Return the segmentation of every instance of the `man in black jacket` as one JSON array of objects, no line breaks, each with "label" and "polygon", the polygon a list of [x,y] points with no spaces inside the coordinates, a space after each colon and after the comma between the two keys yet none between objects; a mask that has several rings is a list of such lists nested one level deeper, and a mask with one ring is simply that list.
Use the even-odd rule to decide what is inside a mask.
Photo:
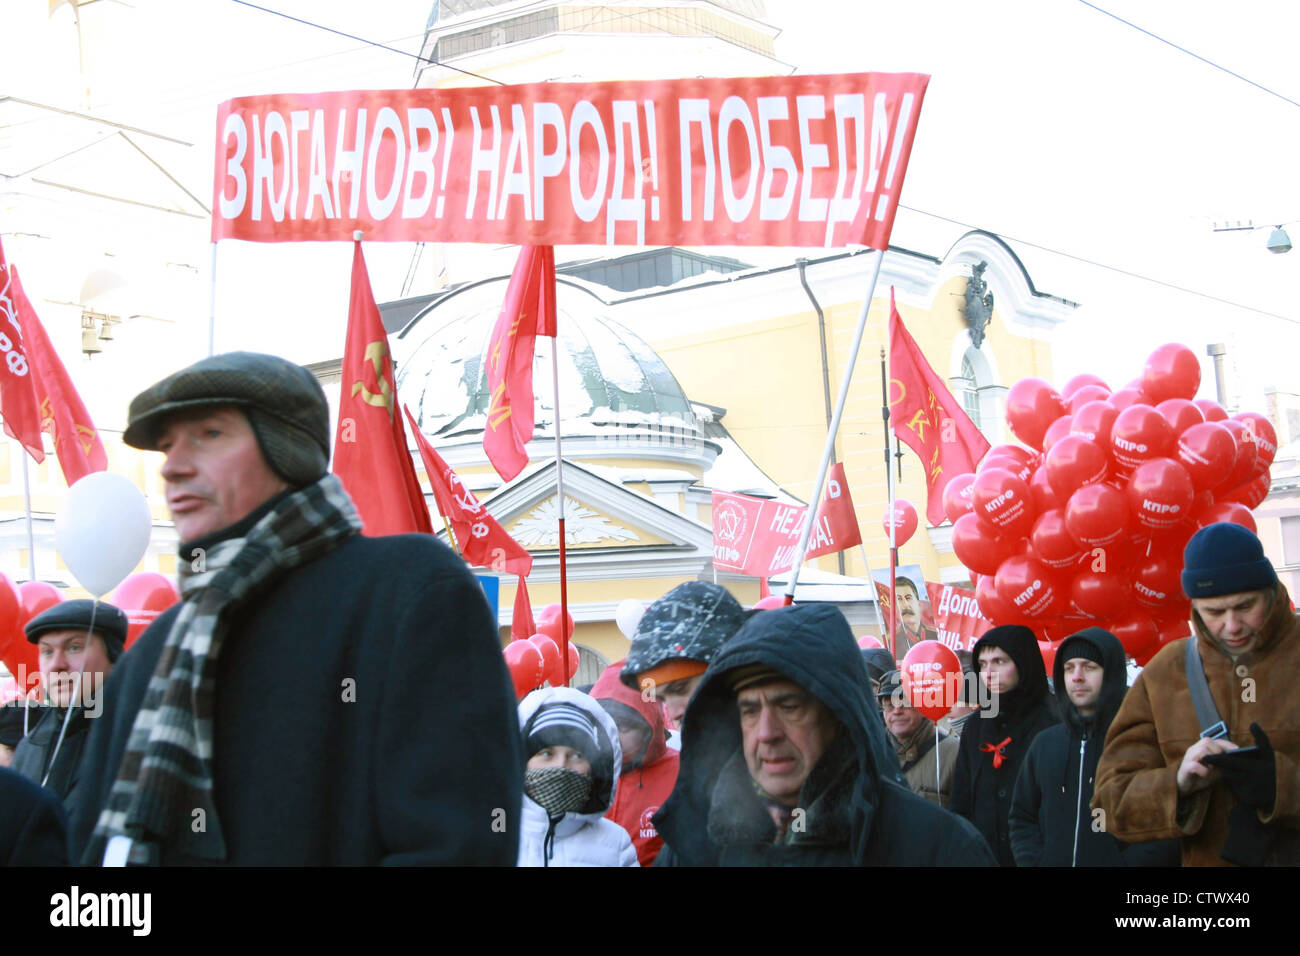
[{"label": "man in black jacket", "polygon": [[1090,810],[1095,773],[1108,729],[1126,694],[1126,658],[1121,642],[1110,632],[1092,626],[1065,639],[1059,647],[1054,662],[1054,683],[1064,723],[1047,728],[1033,740],[1016,782],[1010,819],[1011,842],[1017,866],[1085,866],[1178,865],[1180,861],[1176,840],[1128,846],[1107,833],[1098,812]]},{"label": "man in black jacket", "polygon": [[676,787],[654,822],[678,865],[992,865],[994,860],[983,840],[970,825],[919,797],[881,771],[889,751],[880,720],[873,715],[864,665],[847,623],[838,609],[808,605],[762,612],[750,619],[717,653],[691,701],[685,724],[681,765]]},{"label": "man in black jacket", "polygon": [[971,649],[981,681],[988,695],[980,711],[969,719],[961,735],[949,809],[971,821],[992,847],[1001,866],[1015,866],[1010,840],[1009,817],[1016,778],[1034,737],[1058,721],[1051,702],[1042,656],[1033,631],[1021,625],[1003,625],[989,629]]},{"label": "man in black jacket", "polygon": [[37,645],[41,680],[51,706],[28,712],[27,717],[36,716],[15,749],[11,769],[51,790],[66,803],[79,778],[84,748],[95,718],[102,714],[101,695],[106,678],[123,651],[128,629],[127,616],[118,608],[103,601],[73,600],[54,605],[30,620],[24,628],[27,641]]},{"label": "man in black jacket", "polygon": [[358,865],[516,862],[523,761],[512,694],[490,608],[464,562],[430,536],[362,537],[356,511],[337,477],[327,473],[329,427],[327,399],[310,371],[270,355],[234,353],[210,357],[161,381],[132,400],[124,442],[163,453],[162,479],[179,539],[182,603],[163,613],[123,658],[105,688],[104,714],[93,729],[72,813],[72,846],[86,864]]},{"label": "man in black jacket", "polygon": [[5,768],[0,768],[0,827],[0,867],[17,866],[66,866],[68,862],[66,820],[63,808],[54,793]]}]

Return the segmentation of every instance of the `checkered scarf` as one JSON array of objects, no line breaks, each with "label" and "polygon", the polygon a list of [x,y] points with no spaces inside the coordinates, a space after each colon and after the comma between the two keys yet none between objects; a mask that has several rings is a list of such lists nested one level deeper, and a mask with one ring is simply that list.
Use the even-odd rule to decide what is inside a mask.
[{"label": "checkered scarf", "polygon": [[264,593],[282,574],[327,554],[361,529],[361,521],[339,478],[329,473],[315,483],[286,496],[243,537],[221,541],[189,566],[183,563],[178,577],[184,601],[167,637],[128,738],[127,748],[93,835],[106,841],[121,835],[132,840],[128,864],[158,864],[162,845],[191,856],[217,861],[226,859],[227,848],[213,798],[213,709],[217,660],[229,630],[230,615]]}]

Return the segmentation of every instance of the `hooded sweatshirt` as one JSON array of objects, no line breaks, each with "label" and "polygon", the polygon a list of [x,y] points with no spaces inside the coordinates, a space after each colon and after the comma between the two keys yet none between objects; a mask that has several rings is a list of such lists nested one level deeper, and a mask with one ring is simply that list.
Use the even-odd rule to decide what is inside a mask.
[{"label": "hooded sweatshirt", "polygon": [[591,760],[592,792],[588,804],[580,811],[569,811],[552,820],[547,811],[525,793],[523,799],[518,866],[638,866],[637,856],[627,832],[619,825],[604,816],[614,802],[618,788],[618,771],[622,759],[617,727],[605,711],[593,698],[574,689],[550,687],[530,693],[520,702],[518,710],[520,731],[524,732],[533,716],[547,704],[562,702],[576,706],[590,716],[603,736],[600,755],[587,755]]},{"label": "hooded sweatshirt", "polygon": [[[1053,675],[1063,722],[1041,732],[1032,742],[1016,782],[1010,819],[1011,843],[1017,866],[1122,866],[1124,845],[1096,825],[1090,807],[1096,769],[1107,731],[1126,693],[1126,662],[1122,644],[1113,634],[1098,627],[1091,627],[1065,639],[1056,652]],[[1069,699],[1065,677],[1065,665],[1084,643],[1090,645],[1100,654],[1104,676],[1095,714],[1084,717]]]},{"label": "hooded sweatshirt", "polygon": [[624,685],[618,677],[624,663],[620,661],[607,668],[590,693],[612,717],[620,715],[644,725],[648,740],[642,753],[627,755],[625,768],[619,779],[617,794],[606,816],[627,830],[634,846],[641,866],[650,866],[664,844],[655,827],[653,818],[671,793],[678,774],[679,754],[666,746],[664,713],[661,705]]},{"label": "hooded sweatshirt", "polygon": [[[757,613],[718,653],[692,699],[684,725],[684,743],[677,785],[655,822],[679,865],[991,865],[994,861],[983,840],[968,823],[917,796],[885,770],[892,750],[869,696],[866,671],[846,620],[837,609],[822,605],[804,605]],[[805,811],[780,834],[753,783],[745,762],[736,693],[731,688],[732,670],[756,664],[777,671],[818,699],[839,722],[836,733],[805,780],[795,809]]]},{"label": "hooded sweatshirt", "polygon": [[1013,689],[1001,693],[967,722],[961,735],[949,809],[970,820],[988,841],[1002,866],[1015,866],[1010,839],[1009,817],[1016,778],[1035,736],[1058,721],[1052,705],[1042,656],[1033,631],[1021,625],[1003,625],[988,630],[972,648],[972,659],[978,667],[979,652],[988,646],[1002,648],[1017,666],[1018,682]]}]

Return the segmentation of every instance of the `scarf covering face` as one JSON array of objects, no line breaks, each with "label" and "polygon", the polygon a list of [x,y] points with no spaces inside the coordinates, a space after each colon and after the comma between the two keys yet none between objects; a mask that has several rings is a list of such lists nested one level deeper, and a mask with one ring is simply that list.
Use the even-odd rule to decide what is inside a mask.
[{"label": "scarf covering face", "polygon": [[527,796],[544,809],[550,818],[554,819],[568,812],[577,812],[589,801],[593,782],[590,776],[565,768],[526,769],[524,777],[524,790]]},{"label": "scarf covering face", "polygon": [[[285,496],[243,536],[221,541],[208,550],[199,569],[182,560],[178,577],[184,603],[169,632],[131,730],[121,765],[94,831],[95,838],[127,837],[132,840],[128,864],[158,865],[163,844],[182,853],[212,861],[224,860],[228,852],[212,795],[213,715],[216,667],[232,614],[249,604],[288,571],[318,559],[361,530],[362,523],[339,478],[328,473],[317,482]],[[205,825],[196,833],[193,824],[201,819]]]}]

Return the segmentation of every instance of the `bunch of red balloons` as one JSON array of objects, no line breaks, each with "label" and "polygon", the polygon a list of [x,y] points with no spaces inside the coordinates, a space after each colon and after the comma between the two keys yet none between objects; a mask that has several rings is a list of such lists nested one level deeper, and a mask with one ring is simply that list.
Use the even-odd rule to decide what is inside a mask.
[{"label": "bunch of red balloons", "polygon": [[1250,412],[1229,416],[1216,401],[1194,398],[1201,380],[1199,360],[1189,348],[1174,342],[1153,351],[1139,378],[1114,392],[1095,375],[1076,375],[1059,393],[1040,378],[1021,379],[1008,391],[1006,405],[1007,424],[1024,445],[999,445],[989,451],[974,474],[956,475],[944,489],[944,507],[953,527],[953,552],[972,573],[981,610],[995,624],[1024,623],[1054,641],[1094,623],[1113,632],[1141,665],[1165,643],[1187,635],[1189,606],[1180,586],[1183,549],[1192,534],[1209,523],[1231,521],[1256,531],[1251,512],[1269,493],[1269,467],[1278,448],[1275,431],[1266,417]]},{"label": "bunch of red balloons", "polygon": [[[559,604],[551,604],[542,609],[536,621],[539,632],[527,639],[516,640],[506,645],[503,652],[517,697],[521,699],[531,691],[547,683],[553,686],[565,686],[563,663],[561,649],[561,608]],[[578,650],[571,640],[574,629],[574,619],[570,613],[565,618],[565,630],[570,641],[568,645],[568,671],[570,679],[576,674],[580,658]]]}]

